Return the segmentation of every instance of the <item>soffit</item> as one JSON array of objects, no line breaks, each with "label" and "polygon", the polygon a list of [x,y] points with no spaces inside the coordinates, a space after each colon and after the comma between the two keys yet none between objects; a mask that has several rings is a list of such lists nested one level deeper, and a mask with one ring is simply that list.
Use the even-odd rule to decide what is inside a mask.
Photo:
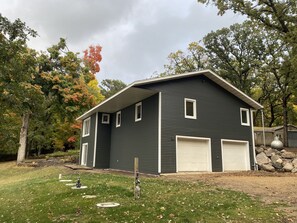
[{"label": "soffit", "polygon": [[82,120],[97,112],[108,113],[113,113],[121,110],[129,106],[145,99],[157,93],[157,91],[134,87],[129,86],[117,94],[113,97],[107,99],[84,114],[78,118],[76,119],[78,120]]}]

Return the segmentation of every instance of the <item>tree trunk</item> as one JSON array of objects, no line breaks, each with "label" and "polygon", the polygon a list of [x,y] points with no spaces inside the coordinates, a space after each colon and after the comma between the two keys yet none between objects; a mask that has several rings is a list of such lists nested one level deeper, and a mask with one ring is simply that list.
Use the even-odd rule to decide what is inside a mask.
[{"label": "tree trunk", "polygon": [[283,97],[282,101],[283,113],[283,143],[286,148],[288,145],[288,129],[287,131],[288,127],[288,112],[287,110],[288,99],[287,97]]},{"label": "tree trunk", "polygon": [[24,162],[25,158],[26,151],[27,137],[29,122],[29,113],[24,113],[22,117],[22,126],[20,131],[20,135],[19,146],[17,158],[17,164]]}]

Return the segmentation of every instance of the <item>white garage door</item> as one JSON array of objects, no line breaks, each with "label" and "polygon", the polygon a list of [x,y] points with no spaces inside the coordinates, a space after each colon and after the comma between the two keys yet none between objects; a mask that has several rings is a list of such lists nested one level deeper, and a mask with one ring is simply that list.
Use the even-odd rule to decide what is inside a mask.
[{"label": "white garage door", "polygon": [[211,171],[211,154],[210,139],[204,138],[200,138],[184,137],[181,136],[177,137],[177,172],[182,171]]},{"label": "white garage door", "polygon": [[246,141],[238,141],[226,140],[222,140],[222,153],[223,167],[223,171],[237,171],[250,170],[250,164],[249,147],[249,143]]}]

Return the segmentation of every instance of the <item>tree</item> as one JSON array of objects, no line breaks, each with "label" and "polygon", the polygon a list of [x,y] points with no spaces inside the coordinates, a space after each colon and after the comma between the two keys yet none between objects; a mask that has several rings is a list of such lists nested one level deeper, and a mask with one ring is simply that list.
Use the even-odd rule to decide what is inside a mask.
[{"label": "tree", "polygon": [[28,27],[18,19],[13,22],[11,22],[0,14],[0,61],[1,67],[0,74],[0,97],[2,106],[7,107],[16,113],[20,114],[22,118],[22,125],[20,133],[20,143],[17,162],[21,162],[24,160],[26,140],[27,140],[28,123],[30,112],[30,108],[41,96],[40,88],[30,81],[35,72],[35,51],[28,49],[26,45],[26,42],[29,36],[35,36],[36,32]]},{"label": "tree", "polygon": [[[292,60],[290,59],[291,47],[287,44],[281,41],[277,40],[271,41],[267,47],[266,52],[268,52],[269,57],[266,57],[265,64],[262,68],[267,75],[272,75],[274,78],[274,88],[278,93],[279,99],[282,109],[282,115],[284,131],[283,139],[285,147],[288,145],[287,130],[288,122],[289,104],[295,90],[297,86],[296,77],[295,71],[293,67]],[[278,33],[273,33],[275,37]]]},{"label": "tree", "polygon": [[[78,115],[103,100],[103,96],[100,92],[97,81],[93,72],[99,71],[93,69],[98,61],[92,60],[92,64],[89,60],[79,58],[79,54],[71,52],[68,48],[64,39],[60,39],[59,43],[49,48],[47,53],[41,54],[39,58],[38,76],[36,80],[43,90],[45,97],[43,105],[43,110],[35,120],[36,125],[31,130],[38,135],[32,138],[31,145],[34,145],[38,150],[43,149],[40,145],[41,141],[45,145],[51,145],[57,149],[65,149],[73,147],[77,140],[79,133],[75,119]],[[45,132],[44,125],[48,126]],[[44,141],[44,139],[52,139],[49,141]],[[37,125],[41,122],[46,124]]]},{"label": "tree", "polygon": [[102,54],[101,56],[102,47],[99,45],[95,45],[97,46],[90,45],[89,48],[84,51],[84,55],[83,60],[85,64],[90,70],[92,74],[98,73],[100,70],[100,68],[99,63],[100,63],[102,59]]},{"label": "tree", "polygon": [[296,39],[297,9],[297,2],[294,0],[264,0],[258,1],[236,0],[197,0],[201,3],[208,4],[213,3],[219,10],[219,14],[222,15],[228,10],[232,10],[233,12],[238,13],[245,15],[249,18],[258,22],[268,29],[273,30],[277,32],[285,35],[287,41],[293,44],[297,44]]},{"label": "tree", "polygon": [[[20,133],[19,142],[18,158],[17,163],[24,161],[26,148],[28,146],[40,150],[45,148],[62,147],[71,148],[74,144],[76,139],[79,134],[78,124],[74,119],[82,112],[89,109],[103,99],[94,74],[99,71],[99,62],[102,59],[98,46],[94,51],[90,50],[91,54],[82,59],[80,58],[78,53],[74,53],[68,50],[65,39],[61,39],[59,43],[49,48],[47,52],[42,52],[38,53],[26,46],[26,42],[29,36],[35,36],[36,32],[32,30],[19,20],[12,22],[0,15],[0,100],[1,104],[0,108],[1,112],[0,116],[0,141],[7,139],[7,136],[17,144],[16,139],[17,137],[15,133],[17,128],[21,129]],[[7,144],[3,143],[1,149]],[[93,58],[92,53],[97,55]]]},{"label": "tree", "polygon": [[165,76],[170,75],[179,74],[196,71],[201,70],[206,68],[208,64],[208,60],[205,49],[201,46],[200,46],[198,42],[193,42],[188,45],[187,51],[185,54],[183,51],[179,50],[174,53],[170,53],[168,57],[169,63],[168,65],[164,65],[165,71],[161,74],[157,75],[160,76]]},{"label": "tree", "polygon": [[120,80],[108,79],[106,79],[102,81],[100,86],[102,93],[106,99],[107,98],[108,98],[115,94],[121,90],[126,87],[126,84]]},{"label": "tree", "polygon": [[263,53],[265,46],[262,39],[263,35],[262,31],[253,23],[248,21],[241,24],[236,24],[232,25],[228,28],[223,28],[217,31],[213,31],[205,36],[203,39],[204,44],[208,54],[209,62],[214,70],[223,77],[246,94],[251,95],[252,93],[252,89],[257,82],[258,71],[264,57]]}]

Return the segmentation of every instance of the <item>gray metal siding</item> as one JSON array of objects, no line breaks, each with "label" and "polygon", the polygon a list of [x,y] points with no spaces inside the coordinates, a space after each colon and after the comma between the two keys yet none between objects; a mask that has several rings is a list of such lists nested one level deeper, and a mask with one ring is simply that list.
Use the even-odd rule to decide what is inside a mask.
[{"label": "gray metal siding", "polygon": [[139,171],[149,173],[158,173],[158,94],[142,101],[142,120],[135,123],[135,104],[121,110],[121,127],[116,128],[115,120],[116,122],[115,114],[112,115],[111,138],[110,163],[110,168],[115,169],[119,169],[133,171],[134,165],[134,157],[139,157]]},{"label": "gray metal siding", "polygon": [[[162,92],[162,119],[161,124],[162,128],[161,151],[161,167],[162,173],[171,172],[176,172],[176,135],[211,138],[212,158],[212,171],[222,171],[221,139],[228,139],[249,141],[251,162],[251,167],[253,164],[252,134],[250,126],[242,126],[240,118],[240,107],[249,109],[250,107],[239,99],[216,84],[203,75],[194,77],[147,85],[142,87],[150,89],[155,89]],[[184,98],[196,99],[197,107],[197,120],[184,118]]]},{"label": "gray metal siding", "polygon": [[291,147],[297,147],[297,131],[288,131],[288,146]]},{"label": "gray metal siding", "polygon": [[[88,149],[87,162],[87,166],[89,167],[93,167],[94,148],[95,136],[95,132],[96,118],[96,114],[98,113],[96,113],[92,115],[90,119],[90,133],[89,135],[84,137],[82,135],[81,140],[81,146],[80,151],[82,151],[82,144],[87,143],[88,143]],[[81,159],[81,152],[80,154],[80,161]]]},{"label": "gray metal siding", "polygon": [[110,123],[108,124],[103,124],[102,121],[102,113],[98,113],[97,135],[96,157],[96,161],[95,166],[97,168],[109,168],[110,152],[111,128],[111,119],[112,115],[110,115]]}]

